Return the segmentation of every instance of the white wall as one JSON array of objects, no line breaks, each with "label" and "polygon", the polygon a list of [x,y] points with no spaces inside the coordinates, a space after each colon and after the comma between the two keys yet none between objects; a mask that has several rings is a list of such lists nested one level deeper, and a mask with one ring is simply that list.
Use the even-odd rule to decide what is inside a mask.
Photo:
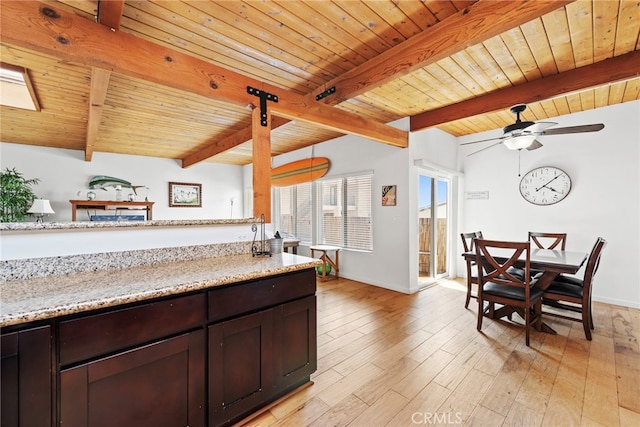
[{"label": "white wall", "polygon": [[[47,221],[71,221],[71,206],[68,200],[85,198],[89,180],[96,175],[105,175],[124,179],[135,185],[144,185],[149,187],[148,200],[155,202],[153,209],[153,219],[216,219],[243,218],[243,168],[239,166],[205,162],[183,169],[178,161],[170,159],[96,152],[91,162],[85,161],[83,151],[33,146],[1,142],[0,147],[0,169],[15,168],[27,178],[38,178],[42,181],[34,188],[34,192],[38,197],[49,199],[53,208],[56,213],[47,217]],[[168,183],[170,182],[202,183],[202,207],[168,207]],[[115,189],[104,190],[96,190],[97,199],[106,200],[115,200]],[[138,189],[139,200],[144,200],[148,190]],[[87,219],[85,211],[78,211],[78,220]],[[82,189],[82,196],[76,195]],[[124,196],[129,193],[125,189]]]},{"label": "white wall", "polygon": [[[408,150],[379,143],[356,136],[347,135],[316,145],[314,151],[315,157],[328,157],[332,163],[325,178],[337,177],[362,172],[373,171],[373,232],[374,252],[366,252],[347,250],[340,250],[340,276],[403,292],[410,292],[410,272],[408,268],[410,249],[407,244],[409,225],[407,221],[408,211],[411,197],[408,183],[410,164]],[[311,157],[311,148],[306,148],[274,158],[273,167],[304,158]],[[397,185],[397,206],[381,206],[381,193],[383,185]],[[405,130],[408,126],[408,120],[401,120],[392,125]],[[298,249],[299,254],[310,255],[308,248],[302,247]]]},{"label": "white wall", "polygon": [[[313,154],[317,157],[328,157],[332,163],[326,178],[373,170],[374,175],[373,190],[373,234],[374,250],[370,252],[340,250],[340,276],[406,293],[413,293],[419,289],[418,276],[418,175],[421,168],[414,166],[414,161],[420,159],[440,165],[445,169],[456,167],[457,145],[454,137],[436,129],[410,135],[409,148],[403,149],[349,135],[316,145]],[[282,155],[274,159],[273,167],[311,156],[311,149],[307,148]],[[397,185],[397,206],[381,206],[381,190],[383,185]],[[390,124],[406,131],[409,125],[407,118]],[[308,248],[300,247],[298,254],[310,255]]]},{"label": "white wall", "polygon": [[214,225],[182,225],[143,227],[66,229],[56,230],[0,231],[0,260],[11,260],[91,254],[189,246],[252,241],[254,234],[251,230],[251,224],[218,224]]},{"label": "white wall", "polygon": [[[549,206],[535,206],[525,201],[519,194],[519,178],[518,152],[509,150],[500,145],[471,156],[466,155],[491,143],[460,147],[460,164],[464,174],[464,191],[489,191],[489,200],[463,200],[462,231],[482,230],[485,237],[509,240],[527,240],[527,231],[568,232],[567,250],[589,252],[599,235],[607,240],[593,291],[593,300],[640,308],[640,101],[629,102],[551,119],[560,127],[604,122],[605,127],[601,132],[539,137],[543,147],[533,151],[522,150],[520,169],[522,175],[533,168],[546,165],[560,167],[572,178],[572,189],[567,198],[557,204]],[[459,138],[460,143],[501,135],[499,130]],[[459,259],[459,271],[464,271]]]}]

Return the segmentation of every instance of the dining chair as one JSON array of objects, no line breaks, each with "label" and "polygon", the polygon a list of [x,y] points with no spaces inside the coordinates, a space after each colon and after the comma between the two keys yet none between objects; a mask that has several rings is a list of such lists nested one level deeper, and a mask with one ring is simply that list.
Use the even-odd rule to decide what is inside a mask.
[{"label": "dining chair", "polygon": [[556,249],[565,250],[567,235],[566,233],[558,233],[536,232],[528,232],[528,240],[536,245],[537,248],[544,249]]},{"label": "dining chair", "polygon": [[[475,298],[472,294],[472,288],[473,284],[478,284],[477,276],[474,272],[475,261],[466,261],[467,271],[467,292],[466,297],[465,308],[468,308],[469,303],[472,296]],[[469,252],[474,251],[474,240],[477,238],[483,238],[483,235],[481,231],[475,231],[477,232],[461,233],[460,235],[462,240],[464,252]]]},{"label": "dining chair", "polygon": [[[563,233],[535,232],[530,231],[528,234],[528,241],[538,249],[554,249],[565,250],[567,234]],[[524,274],[523,269],[519,268],[513,268],[509,271],[514,274],[522,275]],[[533,276],[539,274],[542,270],[532,269],[530,273]]]},{"label": "dining chair", "polygon": [[[530,242],[513,242],[476,239],[475,243],[478,274],[478,290],[477,294],[478,306],[478,315],[477,330],[481,331],[484,314],[484,301],[489,302],[489,313],[493,314],[496,303],[514,308],[525,320],[525,336],[526,345],[530,346],[530,325],[535,324],[537,329],[541,328],[542,305],[541,304],[543,291],[534,286],[538,279],[532,279],[530,273]],[[525,259],[524,276],[513,275],[507,271],[521,258]],[[500,259],[507,257],[506,261],[501,261],[495,257],[500,253]]]},{"label": "dining chair", "polygon": [[573,321],[582,322],[585,335],[588,340],[592,340],[591,331],[594,327],[592,312],[592,303],[591,299],[594,277],[598,269],[603,248],[606,244],[606,240],[599,237],[591,251],[587,261],[583,279],[567,276],[558,276],[545,291],[543,295],[543,303],[544,305],[581,314],[581,318],[572,317],[559,313],[545,311],[545,314]]}]

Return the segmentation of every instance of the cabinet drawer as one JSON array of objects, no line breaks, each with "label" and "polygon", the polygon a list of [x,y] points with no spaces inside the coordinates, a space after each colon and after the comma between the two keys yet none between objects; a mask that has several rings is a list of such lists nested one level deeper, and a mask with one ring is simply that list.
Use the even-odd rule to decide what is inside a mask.
[{"label": "cabinet drawer", "polygon": [[205,321],[205,296],[203,293],[173,299],[150,303],[106,313],[61,322],[59,326],[60,350],[60,364],[64,365],[84,360],[104,354],[161,338],[203,325]]},{"label": "cabinet drawer", "polygon": [[297,272],[266,278],[252,282],[218,288],[208,292],[208,299],[209,321],[217,321],[297,299],[305,296],[314,295],[316,290],[316,278],[314,268]]}]

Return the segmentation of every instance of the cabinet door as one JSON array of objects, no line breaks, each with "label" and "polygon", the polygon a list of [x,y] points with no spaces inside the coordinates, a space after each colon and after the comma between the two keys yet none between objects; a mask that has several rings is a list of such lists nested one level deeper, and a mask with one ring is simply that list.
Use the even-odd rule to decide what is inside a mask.
[{"label": "cabinet door", "polygon": [[273,342],[274,350],[275,381],[274,386],[278,392],[297,386],[307,381],[309,377],[317,368],[317,336],[316,313],[316,296],[312,296],[282,305],[274,309],[274,338]]},{"label": "cabinet door", "polygon": [[200,330],[124,352],[62,371],[60,377],[60,424],[64,426],[94,427],[159,426],[204,426],[205,406],[204,331]]},{"label": "cabinet door", "polygon": [[2,335],[0,345],[1,364],[0,381],[1,410],[0,423],[3,427],[35,427],[52,425],[52,360],[51,329],[49,325],[41,327]]},{"label": "cabinet door", "polygon": [[271,309],[209,326],[209,426],[223,425],[238,419],[255,409],[271,395],[273,379],[272,331],[273,313]]}]

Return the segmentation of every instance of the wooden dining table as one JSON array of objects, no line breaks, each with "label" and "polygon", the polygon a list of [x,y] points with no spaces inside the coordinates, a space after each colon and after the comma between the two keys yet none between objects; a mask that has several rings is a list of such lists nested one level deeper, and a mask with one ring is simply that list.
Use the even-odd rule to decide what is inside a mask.
[{"label": "wooden dining table", "polygon": [[[530,269],[542,271],[542,275],[538,279],[534,286],[545,291],[556,278],[560,274],[576,274],[588,258],[588,253],[584,252],[532,248],[530,251]],[[500,262],[506,261],[513,254],[513,250],[496,248],[491,253],[494,258]],[[508,318],[513,313],[518,311],[513,307],[506,306],[493,311],[492,318],[497,319],[507,316]],[[476,251],[469,251],[462,254],[466,261],[476,261]],[[557,332],[543,321],[540,331],[554,334]],[[525,260],[522,258],[515,262],[515,267],[524,268]],[[524,313],[519,313],[523,317]]]}]

